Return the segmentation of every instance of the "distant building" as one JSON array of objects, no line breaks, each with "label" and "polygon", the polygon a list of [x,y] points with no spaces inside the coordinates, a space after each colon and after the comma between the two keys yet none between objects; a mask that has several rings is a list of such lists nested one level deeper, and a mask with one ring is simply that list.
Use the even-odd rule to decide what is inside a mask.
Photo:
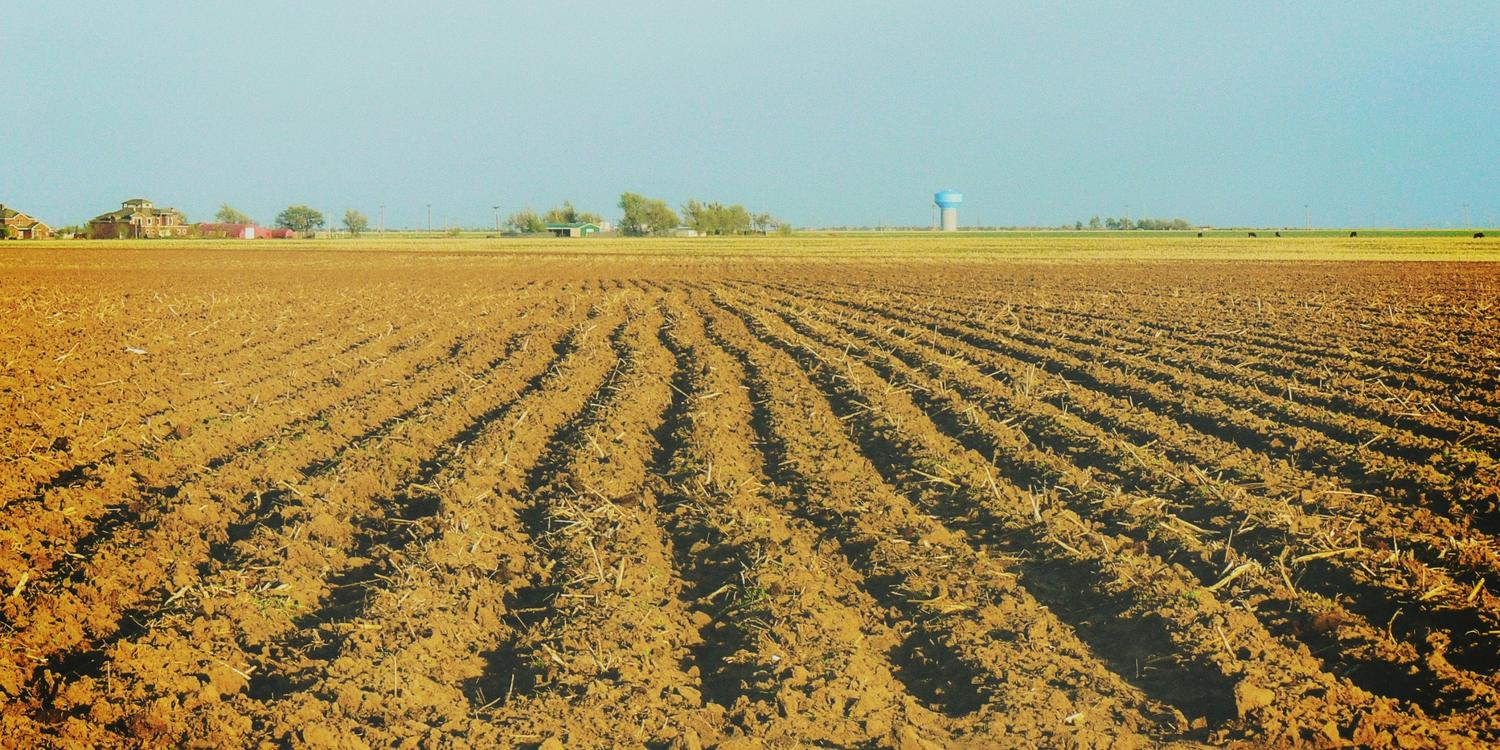
[{"label": "distant building", "polygon": [[156,208],[151,201],[140,198],[123,201],[121,209],[95,217],[89,222],[90,236],[96,239],[110,239],[182,237],[189,233],[190,227],[183,223],[183,216],[173,208]]},{"label": "distant building", "polygon": [[673,230],[673,235],[677,237],[697,237],[701,235],[697,230],[689,227],[682,226]]},{"label": "distant building", "polygon": [[558,237],[583,237],[600,232],[600,226],[591,222],[573,222],[569,223],[548,223],[545,229]]},{"label": "distant building", "polygon": [[0,204],[0,229],[0,237],[22,239],[51,239],[52,233],[50,226],[24,213]]},{"label": "distant building", "polygon": [[235,239],[284,239],[293,238],[297,235],[293,230],[264,228],[254,224],[220,223],[203,223],[196,226],[199,236],[206,238]]}]

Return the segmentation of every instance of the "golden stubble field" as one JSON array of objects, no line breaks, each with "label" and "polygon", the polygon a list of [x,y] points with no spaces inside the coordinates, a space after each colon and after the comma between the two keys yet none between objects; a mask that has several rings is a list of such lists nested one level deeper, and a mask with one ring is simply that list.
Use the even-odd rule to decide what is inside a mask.
[{"label": "golden stubble field", "polygon": [[861,237],[682,242],[6,243],[0,267],[0,746],[494,747],[1190,747],[1484,747],[1500,741],[1500,472],[1500,265],[1492,245],[1461,239],[1282,240],[1018,240]]}]

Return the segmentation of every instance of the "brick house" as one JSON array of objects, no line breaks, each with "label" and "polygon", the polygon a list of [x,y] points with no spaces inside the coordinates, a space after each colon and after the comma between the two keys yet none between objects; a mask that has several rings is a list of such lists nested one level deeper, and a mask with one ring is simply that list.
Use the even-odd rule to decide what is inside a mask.
[{"label": "brick house", "polygon": [[33,239],[51,239],[52,233],[50,226],[24,213],[0,204],[0,234],[0,238]]},{"label": "brick house", "polygon": [[95,239],[111,239],[177,237],[187,236],[190,226],[184,223],[182,214],[171,208],[156,208],[150,200],[135,198],[123,202],[121,209],[98,216],[89,222],[89,235]]}]

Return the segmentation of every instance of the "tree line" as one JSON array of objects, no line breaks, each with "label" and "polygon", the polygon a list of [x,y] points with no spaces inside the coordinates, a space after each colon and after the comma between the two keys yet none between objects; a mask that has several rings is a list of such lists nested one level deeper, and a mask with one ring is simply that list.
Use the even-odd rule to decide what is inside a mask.
[{"label": "tree line", "polygon": [[753,213],[740,204],[727,205],[717,202],[703,203],[692,199],[681,207],[681,218],[662,200],[649,198],[632,192],[624,192],[618,205],[622,211],[621,232],[632,235],[660,235],[684,227],[704,235],[730,235],[768,232],[774,230],[790,234],[790,226],[768,213]]},{"label": "tree line", "polygon": [[[680,228],[690,229],[701,235],[733,235],[776,232],[791,234],[791,227],[769,213],[753,213],[742,205],[690,200],[682,206],[680,215],[664,201],[625,191],[621,196],[618,205],[622,212],[619,228],[623,234],[635,236],[658,236],[672,234]],[[580,211],[567,200],[541,214],[527,207],[514,212],[506,218],[505,227],[511,231],[526,234],[546,232],[548,224],[590,223],[603,226],[605,220],[599,213]],[[274,226],[307,234],[327,226],[327,221],[321,212],[301,204],[288,207],[277,215]],[[224,224],[255,224],[250,216],[226,203],[221,205],[215,216],[216,222]],[[368,218],[358,210],[347,209],[341,225],[353,236],[358,236],[369,228]]]},{"label": "tree line", "polygon": [[[681,207],[680,214],[662,200],[627,191],[622,194],[617,206],[622,212],[619,229],[623,234],[635,236],[659,236],[673,233],[680,228],[687,228],[704,235],[730,235],[757,232],[764,233],[774,230],[788,232],[791,228],[768,213],[753,213],[740,204],[727,205],[717,202],[689,201]],[[578,212],[568,200],[540,215],[529,208],[511,213],[505,223],[510,230],[521,233],[538,233],[546,231],[546,225],[586,222],[598,225],[604,222],[598,213]]]},{"label": "tree line", "polygon": [[[1163,219],[1149,218],[1132,219],[1128,217],[1122,217],[1118,218],[1110,217],[1102,219],[1098,216],[1092,216],[1087,223],[1087,228],[1093,230],[1105,229],[1110,230],[1184,230],[1191,229],[1194,225],[1182,218]],[[1079,221],[1074,224],[1073,228],[1077,230],[1085,229],[1085,222]]]}]

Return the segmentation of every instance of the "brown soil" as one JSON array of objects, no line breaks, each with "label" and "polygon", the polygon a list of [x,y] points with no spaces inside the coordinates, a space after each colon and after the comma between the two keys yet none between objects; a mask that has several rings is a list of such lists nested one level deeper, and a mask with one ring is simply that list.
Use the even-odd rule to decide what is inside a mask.
[{"label": "brown soil", "polygon": [[0,278],[0,746],[515,747],[1490,747],[1500,740],[1500,326],[1500,266],[1482,264],[1041,262],[991,260],[557,256],[168,249],[20,257]]}]

